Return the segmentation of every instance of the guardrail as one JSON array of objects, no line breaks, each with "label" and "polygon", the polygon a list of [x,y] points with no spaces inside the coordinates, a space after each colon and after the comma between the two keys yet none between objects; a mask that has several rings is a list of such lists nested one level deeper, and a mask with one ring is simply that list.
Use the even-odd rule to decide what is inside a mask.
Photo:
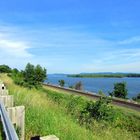
[{"label": "guardrail", "polygon": [[4,105],[2,101],[0,101],[0,113],[3,126],[6,138],[6,140],[19,140],[18,136],[17,135],[13,125],[8,115]]},{"label": "guardrail", "polygon": [[7,110],[9,107],[13,107],[13,97],[12,95],[8,95],[8,91],[5,86],[1,81],[0,83],[0,118],[2,123],[4,134],[4,138],[7,140],[19,140],[19,139],[14,127],[13,122],[12,122]]},{"label": "guardrail", "polygon": [[[13,97],[12,95],[8,95],[8,90],[6,90],[6,88],[4,84],[0,81],[0,118],[2,123],[5,136],[4,138],[7,140],[24,140],[24,136],[25,130],[24,132],[25,111],[25,107],[23,106],[19,106],[13,107]],[[31,140],[60,140],[54,135],[47,135],[49,136],[39,137],[31,137]],[[15,127],[20,129],[19,138],[18,137],[18,136],[13,125],[14,123]]]}]

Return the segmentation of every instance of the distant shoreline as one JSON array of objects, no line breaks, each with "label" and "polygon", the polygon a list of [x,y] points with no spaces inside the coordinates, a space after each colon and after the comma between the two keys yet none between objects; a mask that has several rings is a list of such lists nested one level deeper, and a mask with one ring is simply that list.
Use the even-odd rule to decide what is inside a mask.
[{"label": "distant shoreline", "polygon": [[133,78],[140,78],[140,74],[131,73],[127,74],[122,74],[114,73],[112,74],[71,74],[67,75],[68,77],[83,78],[126,78],[124,77]]}]

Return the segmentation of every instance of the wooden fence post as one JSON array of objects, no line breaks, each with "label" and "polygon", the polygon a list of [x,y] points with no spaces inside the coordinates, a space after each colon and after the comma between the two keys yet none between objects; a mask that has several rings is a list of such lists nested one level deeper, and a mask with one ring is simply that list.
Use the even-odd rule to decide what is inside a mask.
[{"label": "wooden fence post", "polygon": [[40,140],[59,140],[59,138],[54,135],[47,135],[49,136],[41,137],[40,136]]},{"label": "wooden fence post", "polygon": [[13,107],[7,108],[7,111],[11,120],[13,124],[15,124],[17,131],[20,131],[18,133],[20,140],[24,140],[25,134],[24,135],[25,131],[25,107],[23,106],[16,106],[18,107]]},{"label": "wooden fence post", "polygon": [[0,95],[8,95],[8,91],[4,85],[3,83],[1,84],[0,85]]},{"label": "wooden fence post", "polygon": [[5,104],[3,105],[7,108],[8,107],[13,107],[13,95],[2,95],[1,97],[0,95],[0,100]]}]

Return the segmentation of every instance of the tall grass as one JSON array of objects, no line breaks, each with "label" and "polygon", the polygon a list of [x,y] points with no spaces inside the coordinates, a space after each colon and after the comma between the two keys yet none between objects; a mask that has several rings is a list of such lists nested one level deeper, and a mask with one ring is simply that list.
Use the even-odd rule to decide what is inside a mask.
[{"label": "tall grass", "polygon": [[[134,140],[139,138],[137,137],[126,130],[118,127],[115,128],[111,126],[107,125],[107,127],[101,123],[96,121],[94,121],[94,125],[92,130],[86,129],[86,127],[84,126],[80,126],[76,119],[70,114],[65,107],[69,107],[64,103],[69,101],[70,97],[69,95],[64,95],[60,93],[52,91],[49,89],[45,90],[41,90],[31,89],[31,90],[15,85],[10,78],[4,75],[0,75],[0,79],[5,82],[9,90],[10,94],[13,94],[14,96],[15,105],[24,105],[25,107],[25,134],[25,140],[29,140],[31,136],[39,135],[42,136],[53,134],[60,138],[60,140],[92,140],[96,139],[103,140],[110,140],[114,139],[119,140],[117,139],[124,140]],[[57,97],[53,96],[53,92],[54,94],[58,94],[61,95]],[[85,102],[82,100],[81,98],[81,102]],[[75,103],[71,105],[75,106]],[[73,113],[77,113],[75,112],[73,111]],[[71,109],[71,107],[68,108]]]},{"label": "tall grass", "polygon": [[0,78],[4,81],[7,86],[11,95],[12,93],[14,96],[15,105],[24,105],[26,110],[25,115],[25,126],[26,140],[29,140],[31,136],[35,136],[38,135],[43,136],[51,134],[53,134],[57,136],[62,140],[79,140],[83,139],[87,140],[90,139],[94,139],[94,135],[90,131],[83,128],[78,125],[64,112],[62,108],[52,101],[47,99],[46,96],[39,91],[35,89],[30,90],[14,85],[12,81],[8,77],[2,76]]},{"label": "tall grass", "polygon": [[[137,137],[140,137],[140,112],[133,110],[121,107],[112,106],[108,106],[107,104],[106,108],[104,105],[106,104],[102,104],[101,106],[97,106],[100,104],[98,104],[99,102],[96,104],[89,101],[89,99],[82,97],[65,94],[65,92],[60,93],[60,90],[57,91],[56,89],[52,91],[48,87],[44,87],[46,91],[47,95],[47,97],[56,102],[66,107],[66,111],[68,111],[73,116],[77,118],[80,118],[77,116],[81,115],[81,109],[83,112],[83,108],[87,108],[87,109],[86,114],[84,114],[89,116],[90,114],[88,113],[96,112],[93,114],[91,114],[93,117],[88,118],[89,122],[87,124],[85,120],[85,119],[87,120],[84,116],[84,123],[86,123],[86,127],[89,127],[95,131],[97,130],[94,130],[100,128],[101,125],[103,127],[101,128],[107,129],[111,127],[112,129],[115,128],[120,128],[122,131],[125,130],[132,134],[133,135]],[[98,119],[98,126],[97,128],[95,127],[94,126],[97,121]],[[89,107],[88,109],[87,107],[87,103],[91,105]],[[93,111],[91,112],[87,112],[89,110]],[[95,108],[90,108],[92,107],[94,107]],[[105,100],[107,101],[106,98]],[[104,115],[106,116],[101,116]],[[100,118],[102,119],[99,119]],[[81,120],[80,121],[81,123]]]}]

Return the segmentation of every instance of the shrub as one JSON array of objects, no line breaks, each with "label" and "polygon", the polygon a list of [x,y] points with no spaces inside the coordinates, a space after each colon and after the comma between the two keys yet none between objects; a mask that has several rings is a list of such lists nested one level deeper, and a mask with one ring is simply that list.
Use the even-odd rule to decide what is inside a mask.
[{"label": "shrub", "polygon": [[0,73],[10,73],[11,72],[11,68],[7,65],[0,65]]},{"label": "shrub", "polygon": [[70,115],[73,115],[77,117],[79,116],[80,112],[85,105],[85,100],[80,96],[76,96],[72,95],[68,98],[70,99],[66,102],[66,107],[68,112],[72,114]]},{"label": "shrub", "polygon": [[74,86],[76,90],[83,90],[83,85],[81,81],[79,81],[79,82],[74,85],[76,86]]},{"label": "shrub", "polygon": [[99,95],[104,96],[105,96],[105,95],[102,90],[99,90],[98,93]]},{"label": "shrub", "polygon": [[125,82],[121,82],[119,83],[115,83],[114,86],[114,91],[110,93],[108,93],[112,96],[114,96],[120,98],[126,98],[128,93],[127,94],[126,83]]},{"label": "shrub", "polygon": [[65,81],[64,80],[60,80],[58,81],[60,86],[63,87],[65,85]]},{"label": "shrub", "polygon": [[94,101],[87,102],[86,106],[85,107],[81,112],[80,118],[80,122],[81,124],[85,123],[88,124],[86,123],[91,123],[93,120],[94,119],[99,121],[102,120],[112,121],[114,118],[114,117],[112,108],[113,107],[108,104],[112,101],[110,99],[106,97],[103,97],[98,100],[99,101],[93,102]]},{"label": "shrub", "polygon": [[20,72],[16,73],[15,72],[12,76],[13,80],[15,84],[23,86],[24,85],[23,74]]}]

